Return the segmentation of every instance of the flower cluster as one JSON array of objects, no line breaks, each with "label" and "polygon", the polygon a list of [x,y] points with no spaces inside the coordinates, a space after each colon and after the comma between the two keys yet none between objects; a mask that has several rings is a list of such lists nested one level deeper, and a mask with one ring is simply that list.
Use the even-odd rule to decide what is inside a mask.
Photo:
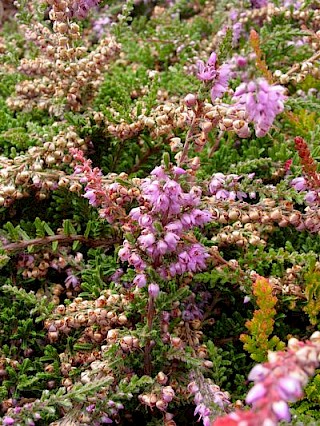
[{"label": "flower cluster", "polygon": [[140,287],[146,286],[147,280],[145,272],[148,264],[153,266],[162,279],[168,279],[186,272],[198,272],[206,267],[206,260],[209,256],[204,247],[194,239],[186,240],[186,235],[192,228],[202,226],[212,220],[209,211],[199,209],[201,191],[199,187],[194,187],[188,192],[184,192],[179,181],[186,173],[184,169],[173,166],[168,173],[162,165],[151,172],[151,177],[144,179],[141,184],[141,206],[132,209],[129,215],[131,219],[131,232],[138,234],[135,244],[126,239],[119,253],[120,259],[127,262],[134,267],[137,273],[134,283]]},{"label": "flower cluster", "polygon": [[197,75],[198,79],[204,82],[212,82],[211,95],[212,102],[214,102],[216,98],[220,98],[226,91],[228,87],[228,81],[230,77],[230,66],[225,63],[218,67],[217,60],[217,56],[215,52],[212,52],[206,64],[202,60],[198,60],[196,64],[197,66]]},{"label": "flower cluster", "polygon": [[[214,195],[215,199],[220,200],[239,200],[241,201],[246,198],[255,199],[256,195],[255,191],[250,191],[248,194],[240,189],[239,186],[240,181],[243,177],[235,174],[225,175],[219,172],[214,174],[209,184],[209,191],[211,195]],[[250,180],[254,177],[254,173],[248,174],[248,179]]]},{"label": "flower cluster", "polygon": [[[106,219],[110,224],[118,220],[125,220],[126,216],[124,205],[131,200],[135,192],[134,190],[128,190],[122,185],[114,181],[115,176],[107,181],[103,180],[102,171],[98,168],[92,168],[92,161],[85,158],[83,151],[76,149],[71,149],[70,151],[74,158],[79,163],[75,166],[74,175],[81,175],[80,179],[80,183],[86,184],[84,198],[88,199],[89,203],[90,204],[95,207],[100,207],[99,213],[101,217]],[[120,177],[127,177],[123,173]]]},{"label": "flower cluster", "polygon": [[250,0],[251,2],[252,7],[255,8],[261,8],[267,6],[268,2],[268,0]]},{"label": "flower cluster", "polygon": [[214,422],[212,426],[238,425],[255,426],[267,425],[270,426],[275,426],[282,420],[289,422],[291,419],[288,402],[295,402],[303,396],[303,388],[307,383],[309,377],[314,375],[315,369],[319,366],[320,344],[320,332],[318,331],[311,336],[310,341],[305,342],[300,342],[295,338],[291,338],[288,343],[288,350],[279,352],[269,352],[268,358],[268,362],[261,364],[257,364],[251,371],[247,379],[255,383],[248,393],[246,399],[246,403],[252,405],[252,410],[248,412],[237,411],[224,418],[218,419]]},{"label": "flower cluster", "polygon": [[81,19],[85,18],[91,9],[92,9],[98,5],[100,0],[76,0],[78,1],[73,1],[71,4],[71,13],[73,17]]},{"label": "flower cluster", "polygon": [[320,199],[320,193],[318,189],[312,189],[308,190],[308,184],[307,180],[303,177],[295,177],[291,182],[291,186],[298,192],[307,190],[307,192],[304,199],[305,199],[306,203],[313,205],[319,203]]},{"label": "flower cluster", "polygon": [[199,420],[202,420],[204,426],[210,426],[212,418],[216,411],[220,412],[225,412],[230,404],[230,395],[226,392],[221,391],[220,387],[212,383],[209,379],[205,379],[201,373],[197,372],[193,372],[191,376],[193,380],[188,384],[188,391],[194,395],[194,402],[196,405],[194,416],[199,415]]},{"label": "flower cluster", "polygon": [[232,99],[236,102],[235,106],[238,108],[243,109],[247,112],[249,120],[254,123],[255,131],[257,137],[265,136],[271,127],[276,116],[284,110],[284,103],[285,97],[284,93],[285,89],[279,85],[271,85],[264,79],[260,79],[255,82],[253,81],[246,83],[242,83],[236,90]]}]

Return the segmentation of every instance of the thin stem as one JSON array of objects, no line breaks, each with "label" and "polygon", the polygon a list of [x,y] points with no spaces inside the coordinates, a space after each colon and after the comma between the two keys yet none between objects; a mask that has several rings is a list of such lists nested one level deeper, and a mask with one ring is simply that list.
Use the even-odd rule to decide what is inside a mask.
[{"label": "thin stem", "polygon": [[197,106],[196,110],[195,108],[195,113],[192,120],[190,127],[186,135],[186,137],[182,153],[179,160],[178,161],[178,166],[180,167],[185,161],[188,154],[190,143],[193,137],[194,133],[198,120],[199,116],[201,115],[202,109],[202,103],[198,101]]},{"label": "thin stem", "polygon": [[220,132],[216,140],[216,141],[210,150],[208,156],[208,158],[211,158],[214,152],[216,152],[219,147],[221,139],[222,139],[223,133],[224,132]]},{"label": "thin stem", "polygon": [[129,174],[139,171],[141,168],[142,164],[144,164],[148,159],[151,155],[157,153],[162,147],[162,145],[158,144],[148,149],[141,158],[139,158],[138,162],[128,171],[128,175]]},{"label": "thin stem", "polygon": [[48,245],[54,242],[67,243],[71,243],[74,241],[79,241],[85,244],[93,247],[102,246],[110,246],[117,242],[115,239],[95,239],[87,238],[82,235],[73,235],[69,236],[61,235],[54,235],[52,236],[48,236],[46,237],[27,240],[6,244],[4,244],[1,248],[5,250],[10,252],[18,250],[22,250],[32,245],[37,246]]},{"label": "thin stem", "polygon": [[[152,369],[151,352],[151,341],[150,337],[148,337],[146,342],[144,356],[144,372],[145,374],[150,376],[151,374]],[[147,320],[148,333],[151,333],[153,324],[154,317],[155,313],[154,298],[153,296],[149,295],[148,305]]]}]

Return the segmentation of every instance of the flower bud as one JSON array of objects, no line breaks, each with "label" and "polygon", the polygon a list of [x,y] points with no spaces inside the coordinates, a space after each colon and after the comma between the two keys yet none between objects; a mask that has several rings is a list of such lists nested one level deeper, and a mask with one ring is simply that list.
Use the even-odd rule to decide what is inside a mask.
[{"label": "flower bud", "polygon": [[191,108],[195,106],[197,102],[197,99],[195,95],[193,94],[189,94],[185,96],[184,101],[187,106],[187,107]]}]

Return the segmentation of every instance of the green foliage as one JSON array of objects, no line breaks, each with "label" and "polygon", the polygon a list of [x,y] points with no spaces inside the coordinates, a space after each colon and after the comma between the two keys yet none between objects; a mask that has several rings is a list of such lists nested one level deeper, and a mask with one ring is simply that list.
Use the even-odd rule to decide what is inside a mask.
[{"label": "green foliage", "polygon": [[320,271],[311,271],[304,276],[305,282],[305,293],[307,300],[306,304],[304,307],[304,311],[309,315],[310,321],[312,325],[316,325],[320,322],[318,316],[320,312]]},{"label": "green foliage", "polygon": [[[49,36],[41,46],[26,40],[22,24],[43,23],[45,3],[22,1],[20,8],[20,23],[11,16],[1,29],[0,80],[0,153],[2,160],[0,182],[1,243],[0,256],[0,401],[5,415],[5,408],[14,398],[22,408],[18,424],[31,424],[30,414],[40,413],[39,426],[44,426],[56,421],[62,424],[99,423],[103,412],[109,413],[116,424],[163,424],[164,414],[154,402],[142,405],[140,396],[154,393],[159,400],[164,386],[173,386],[176,395],[167,408],[177,424],[198,424],[198,419],[191,420],[195,408],[187,388],[193,372],[230,392],[232,401],[244,399],[247,388],[247,375],[254,362],[265,362],[267,350],[280,350],[289,334],[304,339],[319,323],[319,271],[320,237],[317,232],[301,231],[290,225],[283,227],[267,216],[275,205],[287,219],[293,209],[304,215],[311,211],[316,215],[316,206],[306,207],[305,191],[297,192],[289,183],[302,173],[299,157],[294,148],[293,138],[298,135],[305,138],[315,160],[320,160],[318,82],[311,73],[302,82],[289,82],[284,114],[279,115],[266,136],[257,138],[251,124],[251,136],[241,139],[232,131],[224,132],[215,124],[202,151],[195,152],[192,140],[189,156],[200,156],[200,170],[190,161],[183,165],[194,185],[200,186],[202,207],[217,215],[215,221],[184,236],[187,242],[198,241],[210,251],[206,271],[178,276],[163,282],[156,271],[148,267],[147,276],[162,287],[155,301],[151,327],[149,287],[138,289],[132,284],[136,274],[129,262],[119,260],[118,253],[133,219],[112,224],[102,217],[100,210],[83,197],[86,186],[95,184],[72,172],[74,164],[52,164],[56,173],[67,181],[63,187],[53,182],[44,201],[37,199],[40,184],[45,187],[52,177],[43,163],[37,171],[33,171],[26,187],[16,179],[16,169],[28,164],[15,165],[6,177],[6,164],[33,147],[40,147],[71,125],[77,135],[85,141],[84,155],[103,171],[103,185],[114,182],[135,193],[124,206],[126,213],[142,203],[140,178],[144,178],[159,164],[178,163],[169,143],[173,137],[181,138],[182,145],[192,124],[183,100],[188,93],[209,99],[211,82],[200,83],[195,74],[197,59],[207,60],[212,50],[218,53],[218,64],[253,51],[247,39],[251,28],[258,30],[262,65],[256,67],[250,58],[245,69],[232,71],[229,89],[221,104],[231,103],[232,92],[241,82],[261,77],[261,71],[287,70],[313,56],[310,42],[297,48],[296,41],[315,30],[311,16],[316,4],[307,1],[304,6],[306,31],[298,19],[277,13],[256,19],[248,3],[223,0],[212,2],[179,0],[171,8],[166,1],[139,2],[114,0],[100,2],[96,11],[80,22],[82,38],[75,46],[86,46],[87,52],[94,52],[98,37],[91,28],[95,20],[107,13],[113,23],[109,28],[121,45],[121,54],[102,72],[99,90],[89,106],[85,100],[79,111],[66,111],[57,118],[36,108],[29,112],[12,112],[5,100],[15,92],[15,85],[28,78],[17,70],[21,59],[37,58],[52,42]],[[247,193],[255,192],[257,198],[238,200],[215,200],[208,192],[208,183],[215,172],[241,175],[239,188]],[[320,380],[318,373],[305,389],[306,398],[294,405],[292,425],[319,424]],[[156,118],[156,107],[168,104],[176,108],[169,121],[175,119],[184,111],[179,125],[169,127],[158,136],[158,124],[137,130],[129,138],[110,130],[110,126],[138,124],[147,117]],[[223,233],[230,235],[241,232],[249,241],[251,234],[262,238],[262,245],[221,243],[219,236]],[[239,10],[245,22],[238,46],[233,37],[230,10]],[[22,200],[4,192],[9,184],[24,192]],[[117,415],[110,414],[109,400],[126,406]],[[262,216],[259,220],[243,219],[257,205]],[[146,374],[146,348],[150,348],[151,374]],[[195,320],[188,320],[185,315],[189,303],[195,311]],[[130,342],[130,337],[138,341],[137,347],[122,348],[125,339]],[[263,278],[252,284],[254,273],[268,277],[274,288]],[[228,218],[231,209],[242,212],[236,220]],[[167,375],[166,384],[159,383],[158,372]],[[244,304],[244,297],[253,293],[256,299]],[[113,196],[121,205],[121,198],[115,189]],[[49,63],[54,73],[56,57]],[[147,256],[140,246],[135,253]],[[70,155],[68,143],[62,156]],[[165,261],[176,258],[174,250]],[[287,160],[293,160],[290,169],[286,168]],[[31,405],[25,407],[26,398],[30,398]],[[202,116],[199,131],[206,120]],[[254,180],[246,177],[254,172]],[[225,35],[217,34],[224,27]]]}]

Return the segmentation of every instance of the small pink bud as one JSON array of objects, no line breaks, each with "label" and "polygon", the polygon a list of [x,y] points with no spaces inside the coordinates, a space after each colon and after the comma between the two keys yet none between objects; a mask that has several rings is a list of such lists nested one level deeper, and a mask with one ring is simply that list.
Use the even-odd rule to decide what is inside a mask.
[{"label": "small pink bud", "polygon": [[188,94],[184,99],[185,104],[190,108],[196,105],[197,101],[197,99],[195,95],[193,94]]}]

